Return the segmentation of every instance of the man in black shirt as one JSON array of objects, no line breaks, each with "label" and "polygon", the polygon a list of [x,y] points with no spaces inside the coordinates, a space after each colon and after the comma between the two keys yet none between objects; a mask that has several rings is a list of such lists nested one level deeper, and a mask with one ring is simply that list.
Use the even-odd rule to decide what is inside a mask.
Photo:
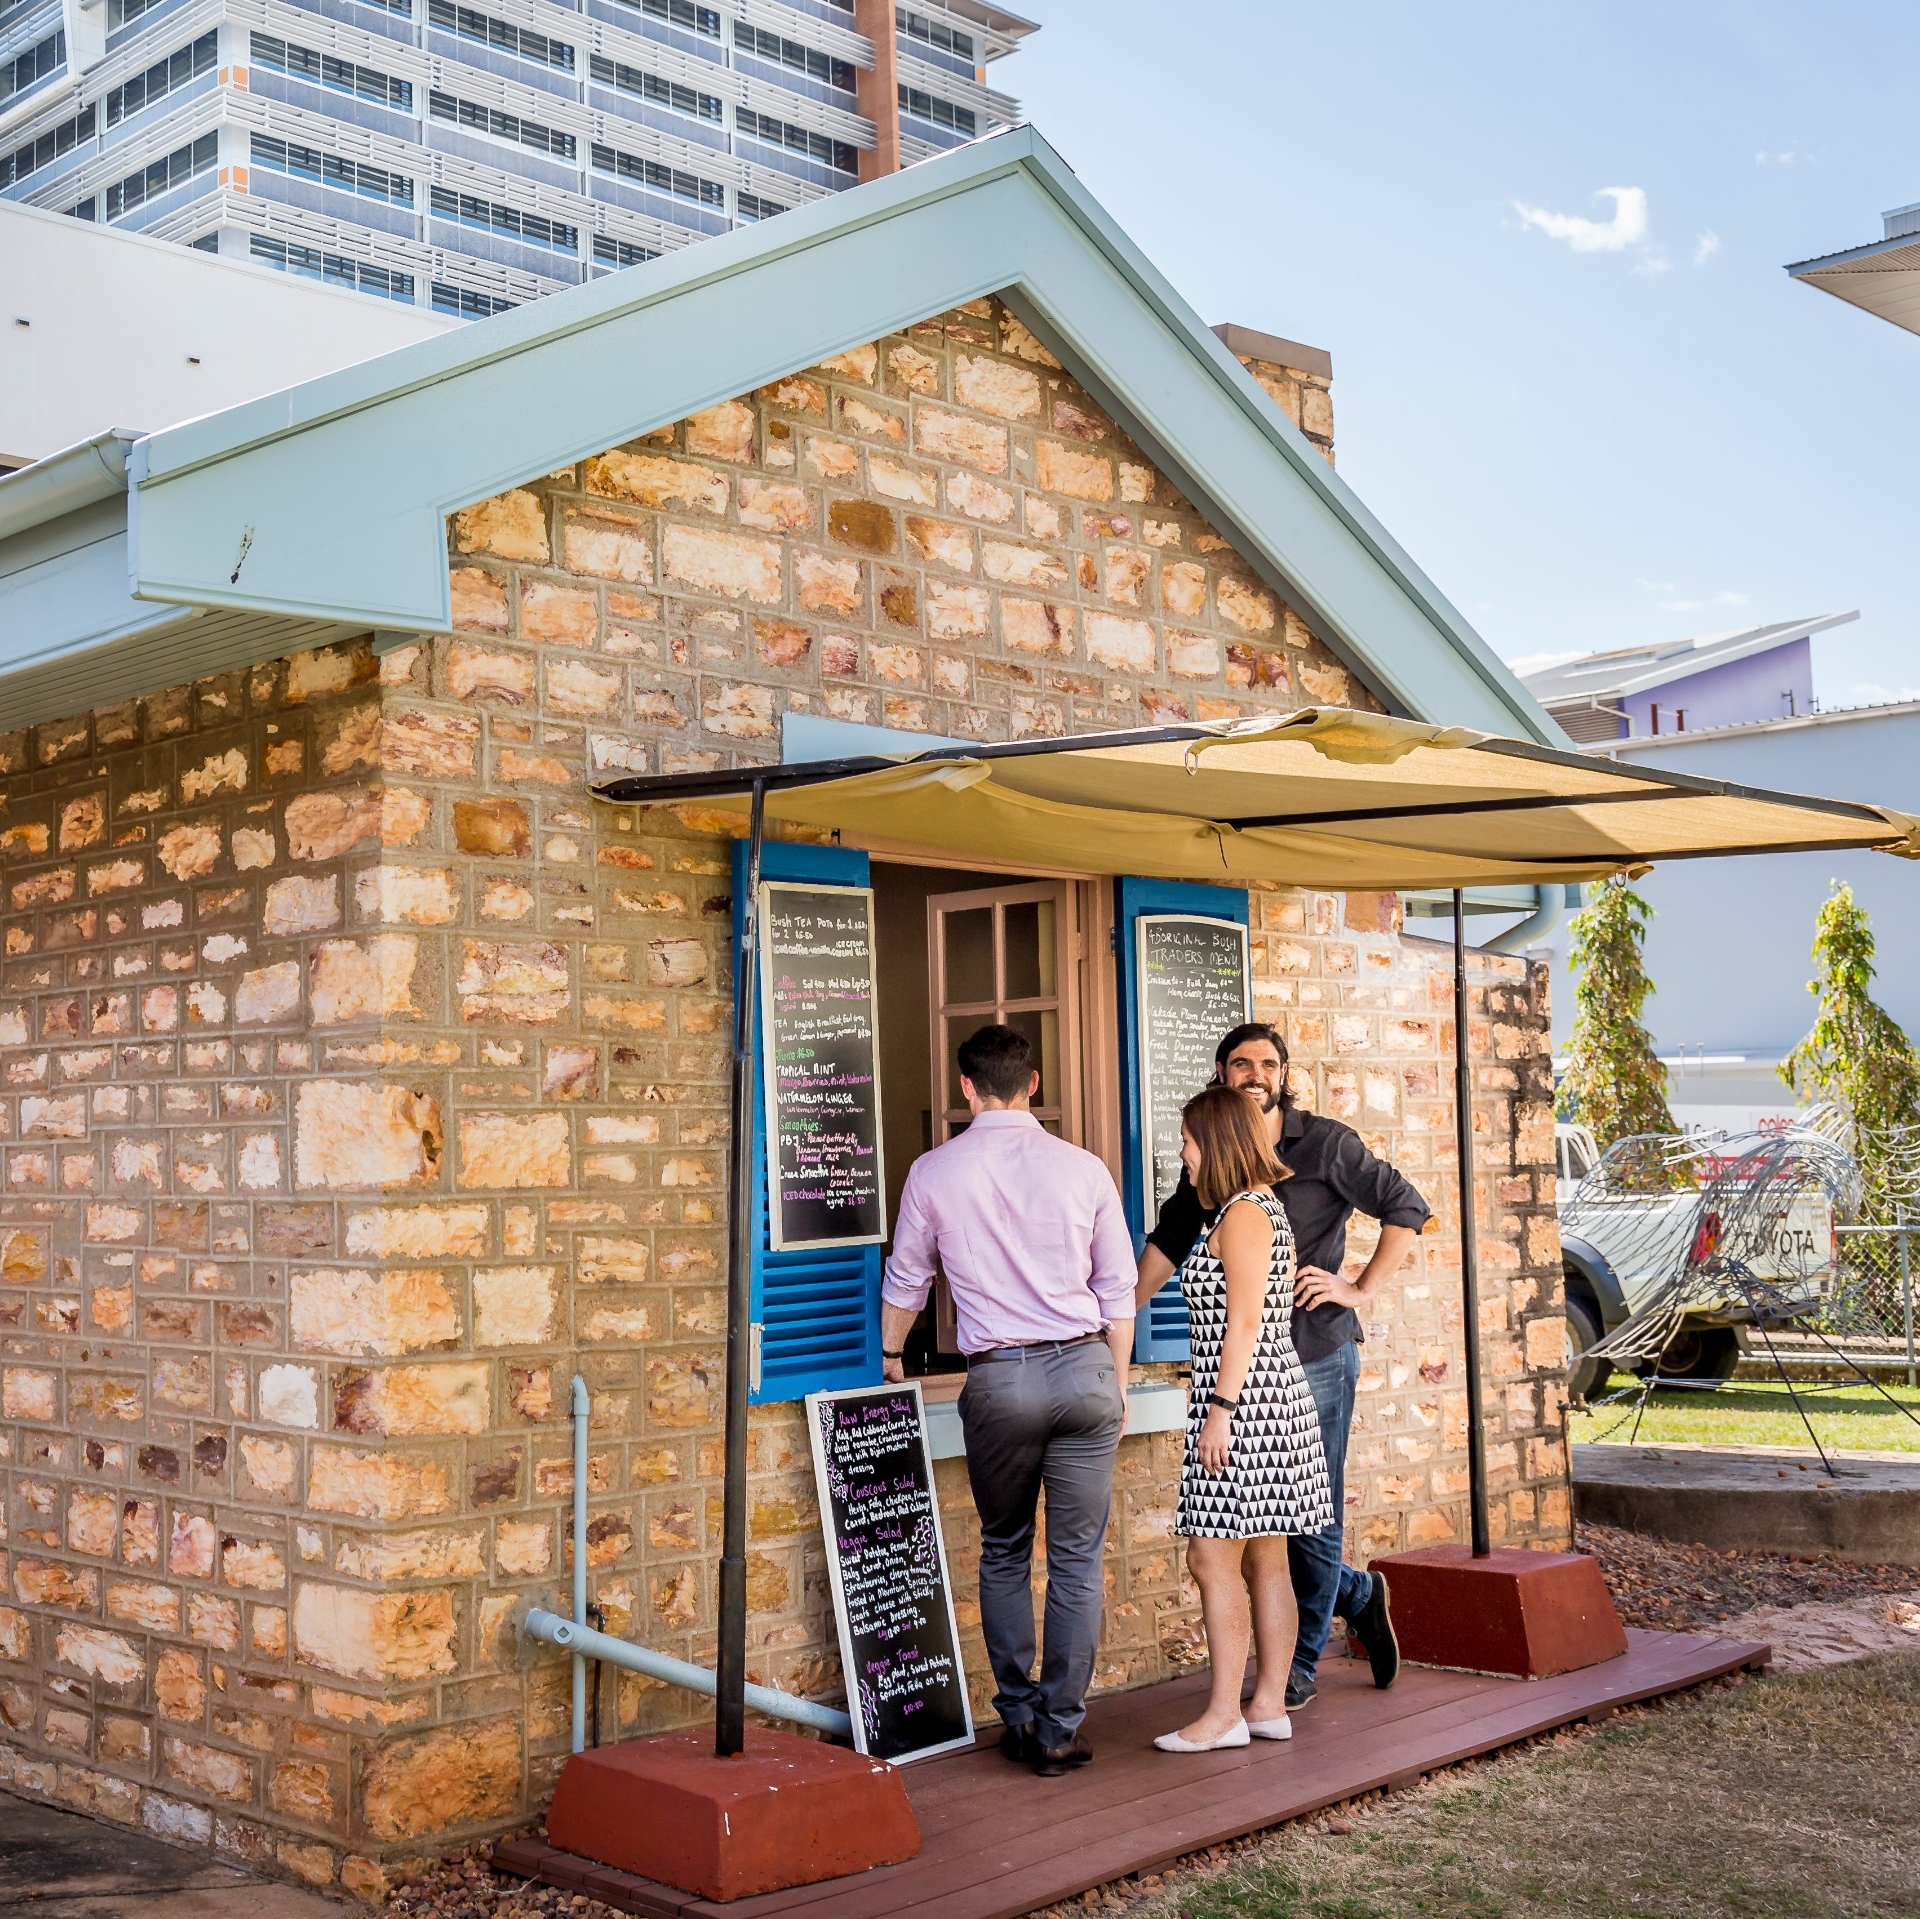
[{"label": "man in black shirt", "polygon": [[[1287,1693],[1289,1711],[1314,1697],[1316,1668],[1337,1613],[1366,1647],[1376,1685],[1391,1686],[1400,1665],[1383,1580],[1345,1564],[1343,1554],[1344,1471],[1359,1369],[1357,1346],[1364,1336],[1356,1308],[1379,1292],[1405,1259],[1431,1211],[1402,1173],[1370,1153],[1353,1128],[1295,1107],[1287,1091],[1288,1050],[1273,1026],[1253,1022],[1228,1032],[1216,1052],[1216,1077],[1258,1103],[1277,1153],[1291,1175],[1274,1186],[1294,1231],[1297,1265],[1292,1335],[1319,1412],[1336,1518],[1326,1532],[1289,1539],[1288,1562],[1299,1613],[1299,1628]],[[1179,1268],[1209,1222],[1185,1172],[1162,1208],[1139,1261],[1137,1313]],[[1375,1251],[1357,1280],[1342,1277],[1347,1223],[1357,1210],[1381,1222]]]}]

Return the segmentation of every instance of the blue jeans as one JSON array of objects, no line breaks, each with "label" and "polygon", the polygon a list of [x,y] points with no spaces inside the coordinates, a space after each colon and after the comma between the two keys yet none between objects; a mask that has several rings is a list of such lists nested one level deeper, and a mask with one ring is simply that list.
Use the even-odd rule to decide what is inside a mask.
[{"label": "blue jeans", "polygon": [[1289,1567],[1300,1617],[1292,1670],[1295,1677],[1311,1682],[1327,1643],[1335,1614],[1348,1620],[1372,1598],[1372,1575],[1345,1564],[1343,1553],[1344,1471],[1359,1371],[1358,1345],[1350,1342],[1326,1357],[1302,1364],[1317,1409],[1335,1513],[1334,1523],[1320,1533],[1289,1538]]}]

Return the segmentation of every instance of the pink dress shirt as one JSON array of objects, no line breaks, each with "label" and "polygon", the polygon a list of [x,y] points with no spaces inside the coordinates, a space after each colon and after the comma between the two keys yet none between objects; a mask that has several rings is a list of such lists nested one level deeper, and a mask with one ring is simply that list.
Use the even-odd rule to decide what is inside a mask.
[{"label": "pink dress shirt", "polygon": [[1132,1319],[1136,1269],[1132,1243],[1112,1176],[1095,1155],[1052,1136],[1025,1110],[990,1110],[975,1117],[965,1133],[915,1160],[905,1184],[882,1292],[887,1304],[917,1312],[926,1306],[938,1257],[956,1302],[959,1348],[970,1354],[1008,1345],[1072,1339],[1101,1330],[1104,1322]]}]

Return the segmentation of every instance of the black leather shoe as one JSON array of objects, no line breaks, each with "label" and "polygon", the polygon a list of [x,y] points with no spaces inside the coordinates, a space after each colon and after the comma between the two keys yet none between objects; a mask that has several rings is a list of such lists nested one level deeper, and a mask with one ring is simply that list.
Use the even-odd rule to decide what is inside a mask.
[{"label": "black leather shoe", "polygon": [[1296,1712],[1311,1704],[1316,1696],[1317,1688],[1315,1679],[1294,1673],[1289,1676],[1285,1694],[1285,1707],[1288,1713]]},{"label": "black leather shoe", "polygon": [[998,1747],[1004,1757],[1017,1764],[1032,1764],[1037,1760],[1038,1748],[1034,1725],[1031,1721],[1003,1726]]},{"label": "black leather shoe", "polygon": [[1371,1579],[1371,1594],[1367,1604],[1346,1622],[1367,1653],[1375,1686],[1384,1689],[1391,1687],[1398,1677],[1401,1656],[1391,1619],[1387,1581],[1375,1573]]},{"label": "black leather shoe", "polygon": [[1051,1747],[1036,1745],[1034,1749],[1034,1772],[1041,1777],[1061,1777],[1071,1769],[1091,1762],[1094,1754],[1083,1733],[1077,1733],[1065,1746]]}]

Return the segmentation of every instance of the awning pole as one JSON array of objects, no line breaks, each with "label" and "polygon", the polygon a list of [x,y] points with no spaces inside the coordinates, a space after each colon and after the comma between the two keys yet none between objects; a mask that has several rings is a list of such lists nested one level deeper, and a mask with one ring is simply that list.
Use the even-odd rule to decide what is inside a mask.
[{"label": "awning pole", "polygon": [[1483,1411],[1473,1163],[1472,1089],[1463,889],[1453,888],[1456,1109],[1460,1238],[1469,1457],[1471,1550],[1477,1558],[1491,1553]]},{"label": "awning pole", "polygon": [[716,1680],[716,1753],[723,1758],[744,1751],[747,1610],[746,1573],[748,1419],[751,1347],[751,1262],[755,1214],[753,1128],[756,1064],[757,916],[764,820],[765,782],[757,776],[752,783],[745,898],[741,904],[741,933],[734,986],[734,1045],[729,1134],[730,1175],[729,1256],[726,1362],[723,1550],[719,1568]]}]

